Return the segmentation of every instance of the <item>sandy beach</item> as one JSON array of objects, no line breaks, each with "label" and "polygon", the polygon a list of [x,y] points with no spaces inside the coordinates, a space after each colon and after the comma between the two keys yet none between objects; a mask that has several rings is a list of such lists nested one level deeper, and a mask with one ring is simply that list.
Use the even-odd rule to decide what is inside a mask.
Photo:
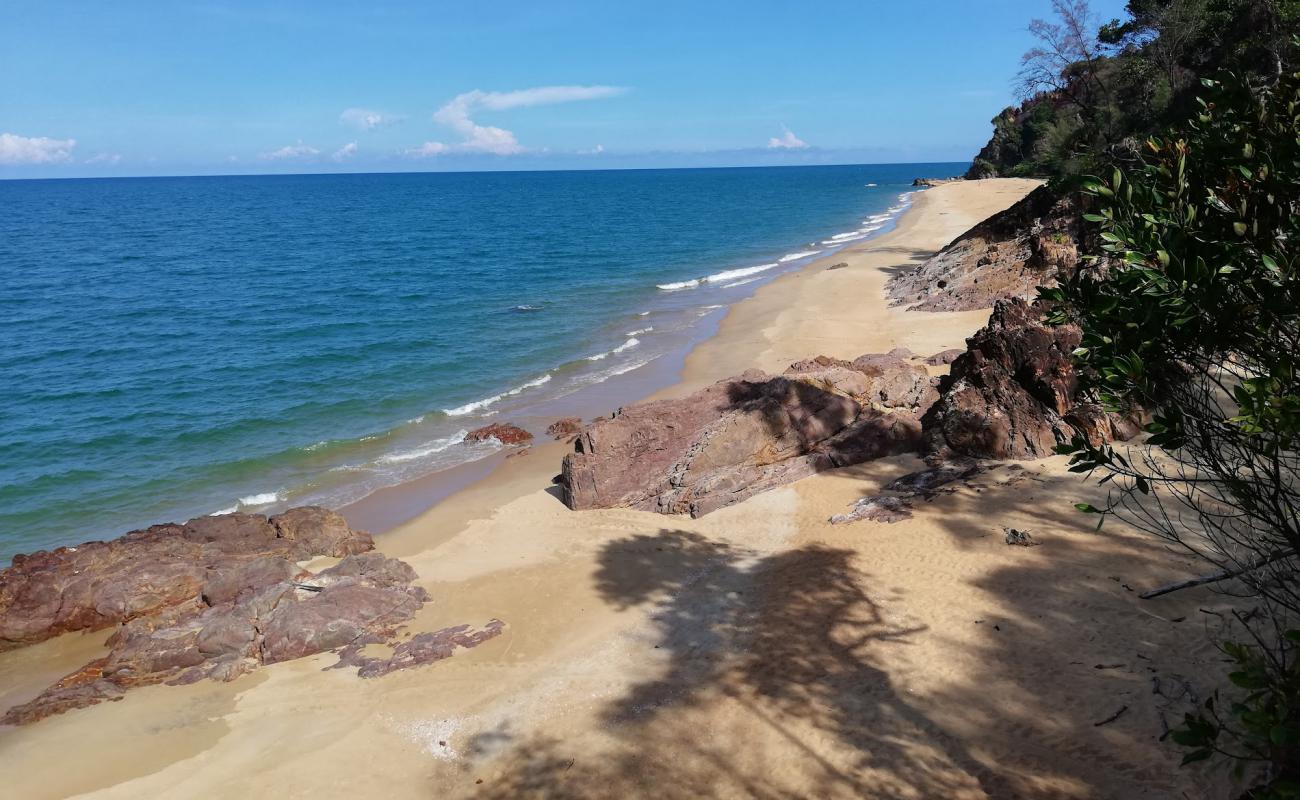
[{"label": "sandy beach", "polygon": [[[0,728],[0,765],[11,797],[556,797],[1164,798],[1201,796],[1210,784],[1205,774],[1177,767],[1181,752],[1161,737],[1220,665],[1205,630],[1220,599],[1201,589],[1143,602],[1136,592],[1199,570],[1189,559],[1115,523],[1099,531],[1072,504],[1099,499],[1099,489],[1066,472],[1063,458],[1000,465],[896,524],[828,525],[827,518],[920,463],[909,455],[820,474],[695,520],[624,510],[570,512],[550,485],[566,446],[549,442],[535,447],[377,540],[379,550],[410,562],[433,599],[409,627],[415,632],[502,619],[504,635],[436,664],[367,681],[331,666],[331,654],[271,666],[241,680],[134,689],[122,700],[62,714],[21,729]],[[777,372],[793,361],[818,354],[846,358],[902,346],[924,355],[956,347],[985,322],[989,312],[921,313],[887,306],[884,289],[891,274],[921,262],[977,222],[1017,201],[1038,182],[1007,179],[947,184],[920,193],[895,230],[777,279],[731,309],[716,336],[692,350],[680,380],[657,396],[681,394],[751,367]],[[66,636],[0,656],[0,703],[21,702],[95,654],[106,633]],[[1032,530],[1039,547],[1007,547],[1002,526]]]}]

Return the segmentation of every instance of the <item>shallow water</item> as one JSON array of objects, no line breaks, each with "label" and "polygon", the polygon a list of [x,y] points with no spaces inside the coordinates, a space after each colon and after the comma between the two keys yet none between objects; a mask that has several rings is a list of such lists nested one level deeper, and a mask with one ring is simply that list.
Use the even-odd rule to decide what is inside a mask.
[{"label": "shallow water", "polygon": [[888,227],[906,203],[912,177],[960,174],[963,164],[627,171],[226,177],[0,182],[0,556],[119,533],[149,523],[235,509],[265,511],[310,501],[339,506],[376,489],[487,455],[494,446],[461,444],[463,432],[491,420],[511,419],[640,368],[683,347],[711,312],[752,293],[762,282]]}]

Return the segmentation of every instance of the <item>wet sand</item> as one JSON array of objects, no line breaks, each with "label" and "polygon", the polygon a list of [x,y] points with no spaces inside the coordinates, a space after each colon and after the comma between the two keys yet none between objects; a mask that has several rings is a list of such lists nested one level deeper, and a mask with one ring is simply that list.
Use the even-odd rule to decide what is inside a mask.
[{"label": "wet sand", "polygon": [[[1201,589],[1143,602],[1134,591],[1195,570],[1195,566],[1118,524],[1099,534],[1071,504],[1099,498],[1097,489],[1065,473],[1063,459],[1000,466],[955,493],[938,496],[903,523],[830,526],[826,518],[920,463],[907,455],[821,474],[695,520],[622,510],[570,512],[550,484],[566,446],[547,442],[501,465],[378,539],[381,550],[410,561],[433,598],[410,627],[415,632],[499,618],[508,624],[504,635],[443,662],[369,681],[330,666],[332,655],[279,664],[232,683],[134,689],[122,700],[53,717],[23,729],[0,729],[0,764],[12,797],[407,797],[851,797],[942,798],[1203,796],[1206,780],[1177,766],[1181,753],[1159,740],[1163,722],[1181,718],[1179,702],[1152,691],[1152,679],[1197,675],[1219,667],[1196,610],[1219,601]],[[892,272],[916,262],[1033,188],[1030,181],[999,180],[945,185],[920,194],[895,231],[778,279],[730,310],[717,335],[692,351],[670,396],[754,366],[773,371],[817,353],[848,358],[903,345],[923,355],[958,346],[987,319],[987,312],[923,314],[887,307],[882,288]],[[79,666],[90,641],[41,644],[41,669],[56,674]],[[1003,525],[1031,529],[1041,547],[1008,547]],[[33,670],[8,654],[0,658],[0,682]],[[1123,705],[1129,709],[1112,723],[1097,725]]]}]

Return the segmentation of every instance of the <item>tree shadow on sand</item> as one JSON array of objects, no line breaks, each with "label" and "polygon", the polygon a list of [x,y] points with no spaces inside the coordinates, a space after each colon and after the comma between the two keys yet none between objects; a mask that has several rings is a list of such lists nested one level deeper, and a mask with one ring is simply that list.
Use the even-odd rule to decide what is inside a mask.
[{"label": "tree shadow on sand", "polygon": [[[761,797],[897,797],[1012,796],[997,778],[904,698],[879,663],[883,648],[904,647],[925,628],[888,618],[865,590],[872,580],[855,566],[853,551],[814,545],[764,556],[686,531],[663,530],[610,542],[602,551],[595,577],[601,597],[617,608],[647,607],[656,633],[653,649],[667,652],[660,676],[634,686],[602,711],[608,730],[627,745],[594,759],[550,738],[517,743],[512,766],[484,788],[488,796],[605,797],[633,793],[659,797],[730,795]],[[725,704],[735,727],[727,732],[695,729],[693,710]],[[766,768],[765,752],[796,765],[779,777]]]}]

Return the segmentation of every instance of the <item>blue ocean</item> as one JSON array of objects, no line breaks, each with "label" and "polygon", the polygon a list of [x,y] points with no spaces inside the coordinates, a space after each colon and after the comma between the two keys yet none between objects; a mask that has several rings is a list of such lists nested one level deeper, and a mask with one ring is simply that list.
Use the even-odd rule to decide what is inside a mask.
[{"label": "blue ocean", "polygon": [[465,431],[494,420],[544,424],[538,409],[557,409],[601,385],[679,357],[733,303],[766,281],[853,242],[886,231],[908,203],[913,177],[959,175],[965,163],[812,167],[619,171],[328,175],[20,181],[0,182],[0,556],[110,536],[147,524],[233,510],[270,511],[306,502],[340,507],[374,491],[490,455],[495,445],[462,443]]}]

